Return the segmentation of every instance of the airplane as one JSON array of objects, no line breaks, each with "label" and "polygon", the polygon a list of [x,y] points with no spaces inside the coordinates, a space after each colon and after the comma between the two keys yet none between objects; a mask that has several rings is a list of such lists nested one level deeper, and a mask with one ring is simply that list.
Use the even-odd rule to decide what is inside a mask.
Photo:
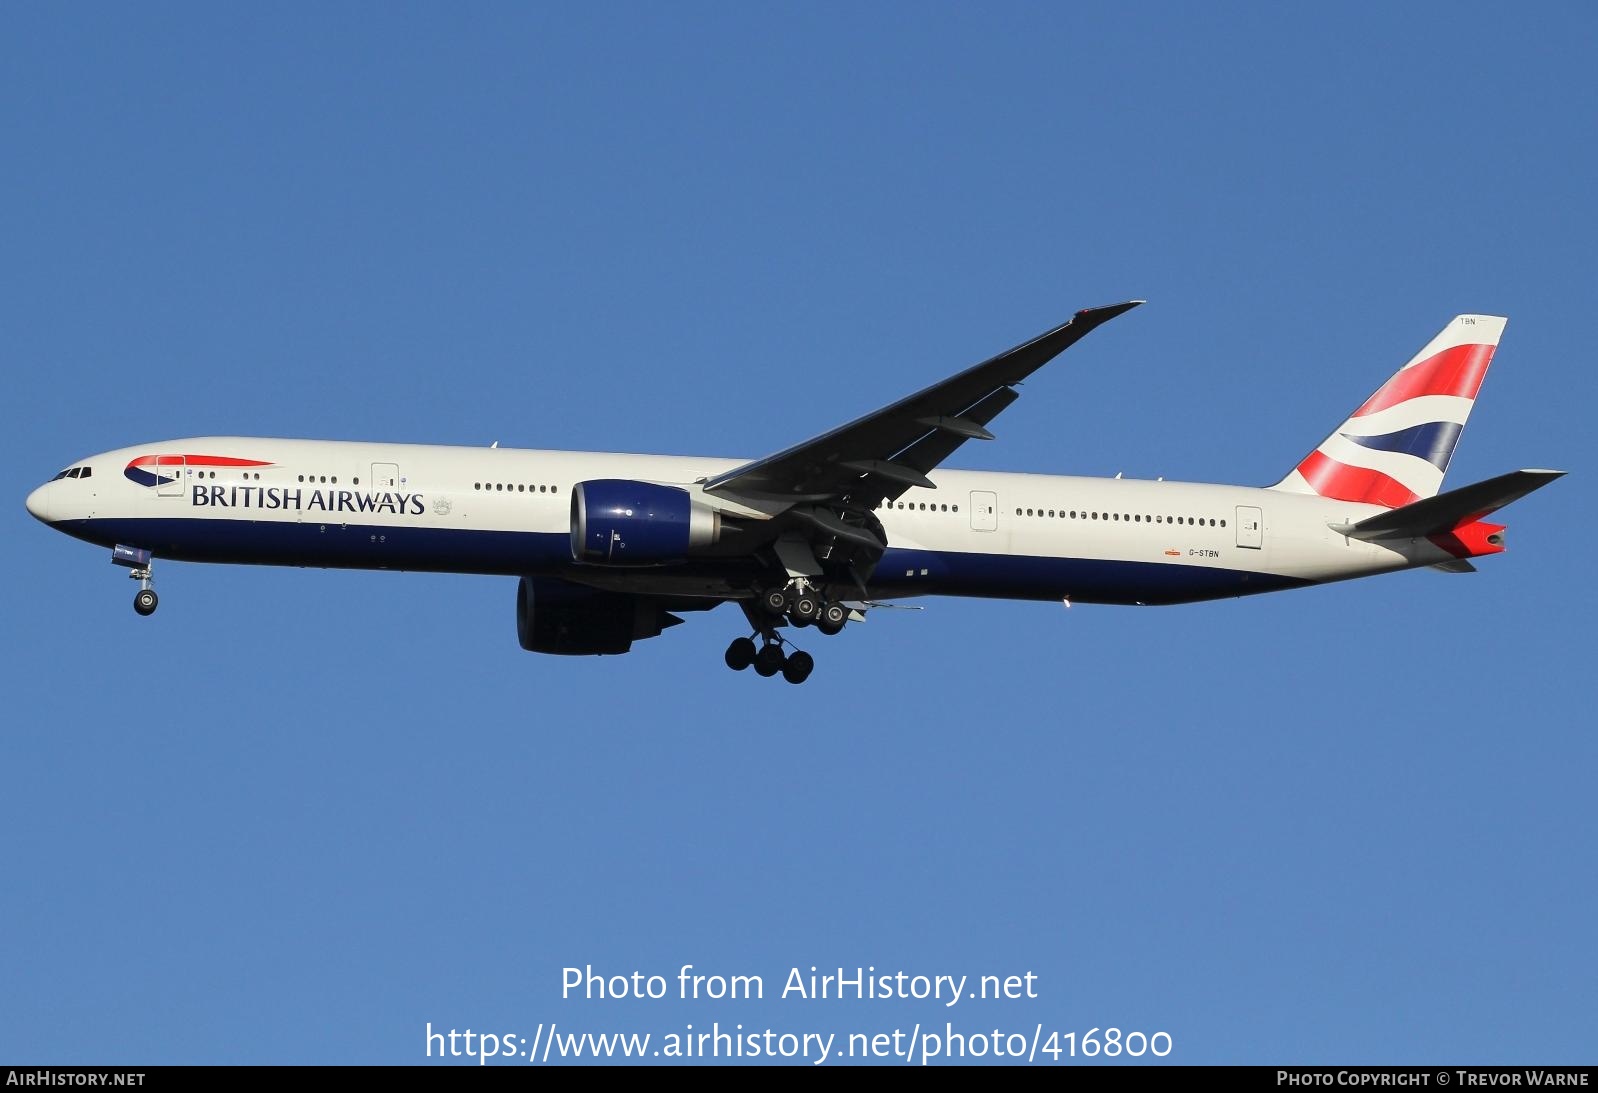
[{"label": "airplane", "polygon": [[1442,493],[1441,484],[1507,320],[1489,315],[1459,315],[1275,484],[1261,487],[938,469],[965,442],[993,440],[990,423],[1020,397],[1016,386],[1084,336],[1144,301],[1086,309],[1045,333],[884,408],[757,460],[244,437],[202,437],[139,444],[80,459],[28,495],[27,511],[57,531],[102,547],[140,583],[133,606],[144,617],[156,610],[153,560],[489,574],[519,577],[515,611],[519,643],[527,651],[571,655],[617,655],[683,621],[681,614],[737,603],[749,627],[724,652],[728,667],[803,684],[815,666],[791,635],[808,626],[829,637],[896,600],[938,595],[1159,606],[1251,595],[1424,567],[1469,573],[1472,559],[1503,552],[1505,527],[1484,518],[1565,472],[1526,468]]}]

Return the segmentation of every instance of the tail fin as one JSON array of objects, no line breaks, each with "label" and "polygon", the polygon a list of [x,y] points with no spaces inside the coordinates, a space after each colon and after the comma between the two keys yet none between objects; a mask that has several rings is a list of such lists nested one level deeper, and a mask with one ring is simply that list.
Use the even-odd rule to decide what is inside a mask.
[{"label": "tail fin", "polygon": [[1397,508],[1436,495],[1506,323],[1506,318],[1483,315],[1459,315],[1272,489]]}]

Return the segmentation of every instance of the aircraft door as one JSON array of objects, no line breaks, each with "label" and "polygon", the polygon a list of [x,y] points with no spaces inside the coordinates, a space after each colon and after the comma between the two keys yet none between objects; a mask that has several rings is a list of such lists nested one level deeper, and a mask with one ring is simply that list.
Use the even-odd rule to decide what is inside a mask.
[{"label": "aircraft door", "polygon": [[1249,506],[1237,506],[1236,511],[1236,545],[1241,548],[1261,549],[1263,544],[1263,522],[1261,508]]},{"label": "aircraft door", "polygon": [[372,472],[371,477],[373,491],[390,491],[398,489],[400,478],[398,464],[386,463],[374,463],[371,468]]},{"label": "aircraft door", "polygon": [[991,532],[997,530],[997,501],[995,492],[973,491],[970,494],[970,514],[972,531]]},{"label": "aircraft door", "polygon": [[183,496],[186,490],[186,457],[182,455],[158,455],[153,470],[157,478],[157,494],[161,496]]}]

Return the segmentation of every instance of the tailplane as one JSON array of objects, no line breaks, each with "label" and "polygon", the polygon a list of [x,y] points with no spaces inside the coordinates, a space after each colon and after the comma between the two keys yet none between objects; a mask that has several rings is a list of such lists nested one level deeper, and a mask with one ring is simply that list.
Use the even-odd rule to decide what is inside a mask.
[{"label": "tailplane", "polygon": [[1453,558],[1431,564],[1450,573],[1474,571],[1467,559],[1503,552],[1505,526],[1482,519],[1564,475],[1563,471],[1525,468],[1367,517],[1353,524],[1339,523],[1328,525],[1335,531],[1350,538],[1371,542],[1426,539]]},{"label": "tailplane", "polygon": [[1505,317],[1460,314],[1277,484],[1273,489],[1396,508],[1436,496],[1506,323]]}]

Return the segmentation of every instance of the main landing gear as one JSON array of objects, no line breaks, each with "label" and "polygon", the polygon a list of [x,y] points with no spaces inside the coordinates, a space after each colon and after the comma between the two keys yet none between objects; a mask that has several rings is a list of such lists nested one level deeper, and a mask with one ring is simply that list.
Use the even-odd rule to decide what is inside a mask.
[{"label": "main landing gear", "polygon": [[808,679],[814,668],[814,659],[807,653],[796,649],[791,653],[785,652],[783,640],[772,635],[762,635],[763,643],[758,648],[751,637],[736,638],[729,646],[724,658],[729,668],[739,672],[752,666],[758,675],[769,678],[780,673],[787,682],[797,685]]},{"label": "main landing gear", "polygon": [[800,628],[814,624],[825,634],[831,636],[841,632],[849,619],[849,610],[841,604],[827,600],[820,592],[801,580],[782,588],[771,588],[761,594],[760,602],[767,615],[773,618],[786,617],[791,624]]},{"label": "main landing gear", "polygon": [[813,625],[828,636],[840,633],[849,620],[849,608],[828,599],[802,579],[787,586],[767,589],[756,599],[760,607],[746,606],[746,614],[756,629],[753,636],[736,638],[727,648],[724,659],[729,668],[738,672],[752,666],[759,675],[769,678],[780,673],[787,682],[798,685],[808,679],[814,669],[814,657],[794,647],[775,632],[782,619],[799,628]]}]

